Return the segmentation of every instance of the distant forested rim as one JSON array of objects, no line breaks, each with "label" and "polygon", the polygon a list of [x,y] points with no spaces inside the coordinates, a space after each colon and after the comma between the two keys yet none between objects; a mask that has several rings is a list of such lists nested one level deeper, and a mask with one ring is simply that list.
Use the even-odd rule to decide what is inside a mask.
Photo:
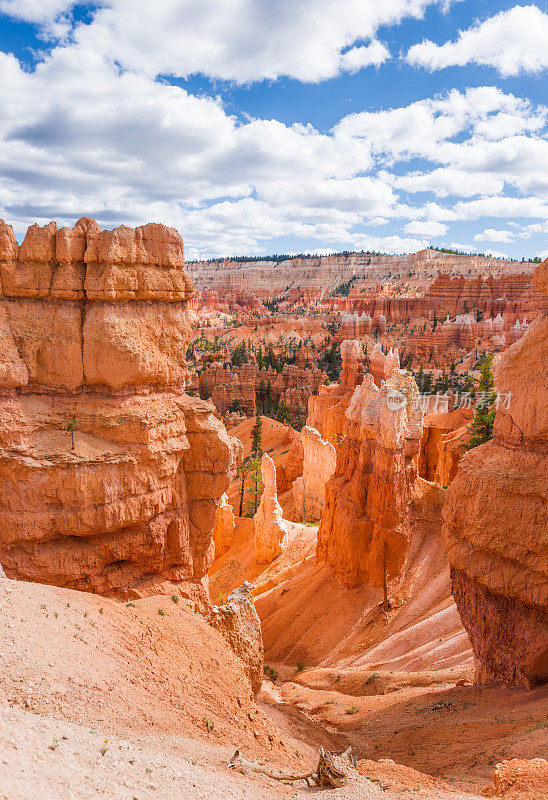
[{"label": "distant forested rim", "polygon": [[[221,256],[205,259],[187,259],[186,264],[199,264],[221,262],[232,262],[237,263],[274,262],[279,263],[285,261],[299,259],[308,259],[326,257],[348,257],[353,255],[368,256],[389,256],[395,254],[379,251],[366,251],[362,250],[356,251],[343,250],[341,251],[323,254],[305,253],[292,253],[250,256],[251,255],[227,256]],[[470,252],[439,246],[430,246],[426,249],[438,252],[462,256],[476,256],[523,263],[529,262],[534,263],[540,263],[542,259],[538,256],[531,258],[517,258],[497,256],[482,252]]]}]

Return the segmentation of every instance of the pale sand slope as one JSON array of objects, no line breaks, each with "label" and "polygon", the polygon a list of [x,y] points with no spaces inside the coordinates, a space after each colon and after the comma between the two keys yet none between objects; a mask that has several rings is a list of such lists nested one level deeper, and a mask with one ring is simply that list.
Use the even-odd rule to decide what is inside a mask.
[{"label": "pale sand slope", "polygon": [[[291,768],[308,768],[316,762],[313,748],[274,725],[251,700],[241,664],[227,648],[221,637],[187,607],[174,604],[168,596],[142,599],[132,607],[89,594],[37,584],[0,580],[0,796],[1,800],[89,800],[104,796],[112,800],[146,800],[160,797],[167,800],[283,799],[313,797],[317,792],[300,785],[290,787],[259,775],[241,775],[226,769],[226,761],[238,743],[246,755]],[[399,799],[401,792],[387,790],[363,776],[353,775],[347,786],[328,794],[336,800]],[[441,800],[463,800],[472,796],[454,791],[446,784],[437,784],[428,797]],[[315,747],[322,742],[322,729],[301,714],[301,731],[310,741],[306,725],[316,727]],[[428,777],[414,777],[410,784],[432,785]],[[203,717],[214,721],[214,731],[206,733]],[[413,788],[405,797],[425,797]],[[380,765],[373,776],[377,782],[385,767]]]}]

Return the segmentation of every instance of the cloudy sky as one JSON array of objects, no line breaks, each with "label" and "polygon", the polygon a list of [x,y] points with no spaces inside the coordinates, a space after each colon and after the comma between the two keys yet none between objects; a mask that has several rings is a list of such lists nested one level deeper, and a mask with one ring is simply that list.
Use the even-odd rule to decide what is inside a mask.
[{"label": "cloudy sky", "polygon": [[548,254],[548,2],[518,4],[491,0],[116,0],[75,4],[69,0],[0,0],[0,216],[13,224],[20,239],[31,222],[70,224],[83,215],[94,217],[103,227],[159,221],[178,228],[184,238],[188,257],[350,249],[410,252],[431,244],[522,258]]}]

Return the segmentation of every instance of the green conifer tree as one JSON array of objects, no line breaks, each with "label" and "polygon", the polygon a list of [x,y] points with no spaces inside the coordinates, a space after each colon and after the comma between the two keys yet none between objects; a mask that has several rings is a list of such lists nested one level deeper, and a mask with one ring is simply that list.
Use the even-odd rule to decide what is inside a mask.
[{"label": "green conifer tree", "polygon": [[476,411],[474,418],[468,428],[470,439],[469,443],[464,446],[464,450],[470,450],[492,439],[495,415],[496,411],[492,407],[495,400],[494,381],[492,370],[493,353],[485,353],[482,360],[481,371],[481,376],[475,389]]},{"label": "green conifer tree", "polygon": [[254,456],[259,456],[262,452],[262,422],[260,414],[258,410],[257,410],[255,422],[251,432],[252,442],[252,452]]}]

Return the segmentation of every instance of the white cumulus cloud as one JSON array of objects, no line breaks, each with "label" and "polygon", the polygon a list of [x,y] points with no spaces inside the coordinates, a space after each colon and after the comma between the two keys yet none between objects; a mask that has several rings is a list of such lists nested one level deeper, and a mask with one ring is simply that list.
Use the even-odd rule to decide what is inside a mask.
[{"label": "white cumulus cloud", "polygon": [[[293,0],[160,0],[104,0],[94,12],[91,24],[76,24],[71,33],[74,40],[117,62],[122,68],[136,70],[154,77],[161,75],[184,77],[199,74],[240,83],[275,79],[284,76],[307,82],[319,82],[346,72],[354,72],[371,65],[379,66],[390,57],[389,49],[375,37],[380,26],[396,25],[406,18],[420,18],[429,6],[437,5],[445,9],[448,0]],[[75,3],[68,0],[0,0],[0,10],[15,17],[40,23],[51,32],[61,20],[60,36],[66,34],[66,22]]]},{"label": "white cumulus cloud", "polygon": [[405,59],[411,64],[421,66],[433,71],[452,66],[462,66],[472,63],[496,68],[503,76],[516,75],[523,72],[530,73],[539,73],[548,67],[548,14],[544,13],[535,5],[521,6],[517,5],[508,10],[502,11],[464,31],[460,31],[457,40],[439,45],[429,40],[413,45],[409,50]]},{"label": "white cumulus cloud", "polygon": [[404,229],[406,233],[411,234],[428,237],[435,237],[443,235],[447,232],[448,226],[442,223],[434,221],[412,221],[406,225]]},{"label": "white cumulus cloud", "polygon": [[514,236],[511,231],[492,229],[494,228],[486,228],[481,233],[474,235],[474,241],[481,241],[505,243],[510,243],[514,241]]}]

